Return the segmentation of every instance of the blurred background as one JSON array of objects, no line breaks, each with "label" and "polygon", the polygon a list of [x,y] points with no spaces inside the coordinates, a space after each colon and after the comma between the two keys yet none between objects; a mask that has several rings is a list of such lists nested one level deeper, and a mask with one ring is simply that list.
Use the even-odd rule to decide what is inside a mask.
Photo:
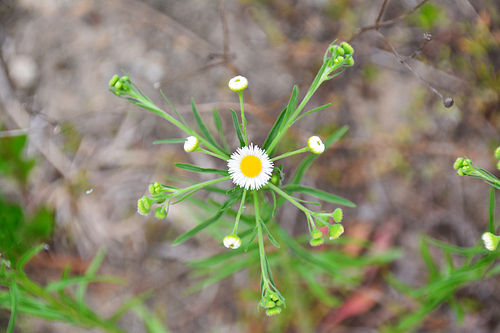
[{"label": "blurred background", "polygon": [[[500,5],[499,1],[432,0],[402,20],[379,29],[404,58],[422,46],[424,32],[434,37],[408,64],[438,91],[456,102],[446,109],[443,100],[398,61],[388,44],[372,29],[355,36],[357,29],[374,24],[384,1],[338,0],[197,0],[173,1],[1,0],[0,5],[0,127],[0,201],[3,213],[0,231],[4,236],[0,252],[14,254],[41,242],[48,242],[50,250],[36,257],[28,266],[28,275],[41,283],[57,279],[67,263],[72,264],[72,274],[82,274],[101,246],[108,252],[100,272],[125,277],[127,285],[91,284],[86,301],[103,316],[130,297],[152,289],[155,294],[145,304],[174,332],[313,332],[317,331],[340,332],[376,332],[380,324],[391,319],[390,307],[411,307],[412,303],[388,287],[381,276],[388,269],[403,282],[417,287],[427,276],[418,251],[422,233],[457,246],[473,246],[488,226],[488,187],[483,182],[458,177],[452,167],[456,158],[464,155],[498,176],[493,152],[500,142]],[[197,281],[186,262],[223,252],[220,240],[205,232],[177,247],[170,246],[173,239],[198,223],[196,208],[187,204],[172,206],[166,221],[137,215],[136,200],[146,194],[149,181],[166,182],[166,175],[191,176],[172,167],[176,161],[223,169],[224,165],[203,154],[184,154],[181,145],[152,145],[155,140],[184,137],[176,128],[152,114],[117,98],[107,90],[110,77],[123,71],[158,105],[170,113],[159,87],[184,116],[190,119],[190,101],[193,97],[202,115],[210,117],[213,106],[221,113],[231,148],[237,147],[228,108],[238,108],[238,96],[226,87],[230,77],[241,74],[251,82],[244,96],[247,107],[250,141],[261,145],[278,114],[285,107],[294,84],[299,85],[303,97],[321,64],[324,52],[333,40],[344,41],[352,39],[355,65],[322,86],[307,106],[308,110],[331,102],[332,106],[299,122],[278,148],[283,152],[302,147],[310,135],[325,136],[346,124],[351,128],[343,139],[319,157],[304,179],[305,184],[346,197],[358,206],[344,209],[344,226],[348,236],[374,241],[381,249],[401,248],[404,255],[380,269],[358,289],[341,295],[344,301],[354,300],[354,310],[330,306],[306,294],[283,311],[302,315],[267,318],[257,307],[254,295],[259,293],[258,267],[245,269],[215,285],[186,296],[185,289]],[[421,332],[500,332],[500,295],[498,278],[465,287],[459,295],[471,303],[462,326],[458,327],[452,311],[446,306],[440,307],[424,322]],[[84,329],[22,317],[17,332],[88,332]],[[294,236],[307,233],[304,216],[294,208],[280,211],[276,220]],[[390,0],[380,21],[394,19],[418,5],[416,0]],[[303,285],[283,271],[275,273],[277,281],[288,279],[293,288],[286,292],[300,294]],[[144,332],[139,318],[128,316],[122,322],[129,332]],[[23,226],[11,226],[6,222],[13,213],[24,216]],[[0,330],[8,324],[9,310],[0,310]],[[301,160],[292,158],[285,162],[285,174]],[[355,257],[362,249],[346,246],[345,251]],[[16,157],[24,142],[22,135],[27,135],[23,158]]]}]

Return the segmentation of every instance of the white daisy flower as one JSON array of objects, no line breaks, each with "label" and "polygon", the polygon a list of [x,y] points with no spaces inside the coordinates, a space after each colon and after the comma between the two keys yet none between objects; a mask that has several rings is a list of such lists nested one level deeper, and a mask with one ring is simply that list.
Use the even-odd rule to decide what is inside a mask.
[{"label": "white daisy flower", "polygon": [[245,77],[241,76],[236,76],[229,81],[228,85],[231,90],[238,92],[243,91],[248,85],[248,81]]},{"label": "white daisy flower", "polygon": [[240,148],[239,148],[233,153],[228,161],[228,170],[233,183],[248,190],[260,189],[263,186],[267,184],[271,177],[273,169],[273,163],[269,158],[266,152],[258,147],[252,145]]},{"label": "white daisy flower", "polygon": [[186,140],[184,144],[184,150],[189,153],[194,151],[198,149],[199,143],[198,139],[197,138],[193,136],[189,136]]},{"label": "white daisy flower", "polygon": [[489,250],[489,251],[493,251],[496,250],[497,247],[500,239],[500,237],[493,234],[489,232],[486,232],[482,234],[481,239],[483,240],[485,248]]},{"label": "white daisy flower", "polygon": [[308,148],[315,154],[320,154],[324,152],[325,148],[325,146],[322,141],[318,136],[313,136],[308,139]]},{"label": "white daisy flower", "polygon": [[235,234],[232,234],[227,236],[223,239],[223,243],[226,248],[236,249],[240,247],[241,243],[241,239]]}]

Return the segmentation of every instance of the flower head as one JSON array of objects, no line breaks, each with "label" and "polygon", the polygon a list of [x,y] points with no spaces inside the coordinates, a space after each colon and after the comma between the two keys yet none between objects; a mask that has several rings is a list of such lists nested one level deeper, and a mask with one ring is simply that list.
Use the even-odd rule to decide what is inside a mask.
[{"label": "flower head", "polygon": [[269,158],[266,152],[257,146],[250,145],[250,146],[239,148],[233,153],[227,163],[230,176],[234,184],[238,185],[246,189],[257,190],[269,182],[273,169],[273,163]]},{"label": "flower head", "polygon": [[226,248],[236,249],[240,247],[241,243],[241,239],[235,234],[234,233],[232,234],[227,236],[223,239],[223,243]]},{"label": "flower head", "polygon": [[197,150],[199,145],[199,142],[197,138],[193,136],[189,136],[186,140],[184,144],[184,150],[189,153]]},{"label": "flower head", "polygon": [[489,251],[493,251],[496,250],[497,247],[500,240],[500,236],[497,236],[489,232],[486,232],[482,234],[481,239],[483,240],[485,248],[489,250]]},{"label": "flower head", "polygon": [[320,154],[324,152],[325,148],[325,146],[322,141],[318,136],[313,136],[308,139],[308,146],[309,150],[315,154]]},{"label": "flower head", "polygon": [[228,85],[231,90],[237,92],[243,91],[248,85],[248,81],[245,77],[241,76],[236,76],[229,81]]}]

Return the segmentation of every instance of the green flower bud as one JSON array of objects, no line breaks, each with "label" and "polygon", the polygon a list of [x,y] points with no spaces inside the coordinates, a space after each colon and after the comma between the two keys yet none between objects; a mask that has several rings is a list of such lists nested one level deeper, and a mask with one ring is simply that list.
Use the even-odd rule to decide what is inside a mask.
[{"label": "green flower bud", "polygon": [[354,52],[354,50],[350,44],[346,42],[342,42],[340,45],[340,47],[342,47],[345,52],[345,54],[347,54],[352,55]]},{"label": "green flower bud", "polygon": [[114,86],[116,88],[114,89],[120,90],[122,87],[122,83],[119,81],[117,81]]},{"label": "green flower bud", "polygon": [[462,169],[458,169],[457,172],[458,175],[460,176],[464,176],[465,174]]},{"label": "green flower bud", "polygon": [[316,229],[311,233],[311,235],[313,239],[317,239],[322,237],[322,232],[320,230]]},{"label": "green flower bud", "polygon": [[270,300],[268,300],[265,304],[265,306],[263,307],[268,308],[272,308],[276,306],[276,303],[274,301]]},{"label": "green flower bud", "polygon": [[500,159],[500,146],[496,148],[495,153],[495,157],[498,159]]},{"label": "green flower bud", "polygon": [[343,213],[342,209],[338,208],[332,213],[332,216],[335,222],[339,223],[341,222],[343,217]]},{"label": "green flower bud", "polygon": [[329,227],[329,236],[330,240],[333,240],[338,238],[344,233],[344,229],[342,225],[340,224],[334,224]]},{"label": "green flower bud", "polygon": [[497,164],[497,167],[500,171],[500,160]]},{"label": "green flower bud", "polygon": [[282,310],[280,307],[273,307],[275,308],[270,308],[266,310],[266,315],[268,316],[272,316],[280,314]]},{"label": "green flower bud", "polygon": [[354,65],[354,60],[352,56],[348,57],[350,58],[347,58],[344,64],[349,67]]},{"label": "green flower bud", "polygon": [[137,205],[139,214],[143,215],[147,215],[150,211],[152,203],[152,200],[149,198],[145,196],[144,197],[138,200],[138,204]]},{"label": "green flower bud", "polygon": [[129,76],[124,76],[120,79],[124,82],[129,82],[130,80],[129,81]]},{"label": "green flower bud", "polygon": [[277,300],[276,303],[277,306],[279,306],[283,305],[283,302],[279,300]]},{"label": "green flower bud", "polygon": [[271,292],[269,296],[273,301],[277,301],[278,300],[278,296],[276,294],[272,293]]},{"label": "green flower bud", "polygon": [[159,220],[162,220],[166,218],[167,214],[163,206],[162,207],[158,207],[156,208],[154,213],[155,217]]},{"label": "green flower bud", "polygon": [[154,184],[150,184],[148,189],[149,189],[150,194],[153,194],[151,195],[155,194],[155,189]]},{"label": "green flower bud", "polygon": [[345,54],[345,50],[343,48],[339,47],[337,47],[335,51],[335,54],[339,56],[343,56]]},{"label": "green flower bud", "polygon": [[119,76],[118,75],[114,75],[109,82],[109,86],[112,87],[118,82],[119,78]]},{"label": "green flower bud", "polygon": [[456,170],[460,169],[463,165],[464,159],[462,157],[458,157],[453,166],[455,170]]},{"label": "green flower bud", "polygon": [[338,64],[339,63],[343,61],[344,59],[344,57],[342,56],[338,56],[334,59],[334,63]]},{"label": "green flower bud", "polygon": [[280,178],[278,174],[273,174],[271,177],[270,181],[273,185],[278,186],[280,185]]},{"label": "green flower bud", "polygon": [[324,242],[325,241],[321,238],[314,238],[310,240],[310,245],[314,247],[322,245]]}]

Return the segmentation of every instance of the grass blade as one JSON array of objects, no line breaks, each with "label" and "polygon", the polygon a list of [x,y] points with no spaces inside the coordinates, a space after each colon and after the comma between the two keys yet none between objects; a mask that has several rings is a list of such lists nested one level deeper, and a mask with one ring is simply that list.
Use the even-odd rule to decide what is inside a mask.
[{"label": "grass blade", "polygon": [[11,313],[6,333],[12,333],[14,330],[16,319],[17,318],[18,304],[19,295],[16,283],[14,279],[10,284],[11,306]]}]

